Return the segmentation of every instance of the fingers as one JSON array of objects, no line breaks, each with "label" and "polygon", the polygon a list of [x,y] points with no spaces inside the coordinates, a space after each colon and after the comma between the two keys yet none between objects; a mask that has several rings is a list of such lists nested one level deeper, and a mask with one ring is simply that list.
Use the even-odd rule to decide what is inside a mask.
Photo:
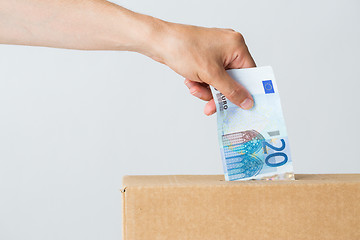
[{"label": "fingers", "polygon": [[204,111],[204,112],[208,117],[216,112],[216,106],[214,101],[212,97],[211,91],[208,85],[192,81],[188,79],[185,79],[185,84],[189,89],[190,93],[196,97],[197,97],[205,101],[208,101],[205,106]]},{"label": "fingers", "polygon": [[204,113],[208,116],[209,116],[215,113],[216,111],[216,106],[214,100],[215,99],[211,99],[211,100],[207,102],[204,108]]},{"label": "fingers", "polygon": [[207,84],[203,84],[189,80],[190,79],[185,79],[185,84],[189,89],[190,93],[194,96],[199,98],[205,101],[208,101],[212,99],[212,95],[210,89]]},{"label": "fingers", "polygon": [[230,69],[249,68],[256,67],[256,64],[250,53],[250,52],[245,42],[245,40],[243,36],[241,34],[237,33],[237,38],[238,50],[236,57],[229,62],[225,67],[226,69]]},{"label": "fingers", "polygon": [[256,67],[255,61],[254,60],[251,55],[246,46],[244,47],[247,49],[244,49],[242,54],[240,54],[232,61],[226,66],[224,67],[227,69],[232,69],[249,68]]},{"label": "fingers", "polygon": [[[240,84],[230,77],[230,76],[225,69],[220,67],[214,72],[209,76],[205,76],[209,79],[205,79],[204,83],[205,82],[209,83],[227,97],[228,100],[245,110],[251,109],[254,105],[254,101],[250,93]],[[249,68],[256,67],[255,62],[250,53],[248,48],[245,43],[244,39],[241,34],[238,40],[241,42],[242,49],[239,53],[225,68],[229,69],[236,68],[234,69],[245,68]],[[211,103],[207,103],[211,106],[206,106],[204,110],[205,111],[210,113],[212,109]]]},{"label": "fingers", "polygon": [[218,90],[223,94],[224,94],[227,99],[236,105],[240,107],[245,110],[251,109],[253,107],[254,103],[253,99],[250,93],[240,84],[230,77],[230,76],[225,70],[220,68],[217,74],[213,74],[212,78],[214,78],[209,81],[205,81],[211,83],[213,87],[214,87]]},{"label": "fingers", "polygon": [[[253,107],[254,103],[253,99],[251,95],[242,85],[238,83],[233,79],[230,76],[224,69],[219,69],[218,74],[213,75],[214,79],[204,82],[211,82],[213,86],[226,96],[228,100],[245,110],[251,109]],[[185,84],[189,89],[191,94],[199,98],[209,102],[205,105],[204,112],[207,115],[211,115],[216,112],[216,108],[214,100],[212,99],[212,95],[210,89],[206,85],[186,79],[185,80]]]},{"label": "fingers", "polygon": [[246,52],[242,66],[239,66],[239,68],[249,68],[256,67],[256,64],[249,51],[246,45]]}]

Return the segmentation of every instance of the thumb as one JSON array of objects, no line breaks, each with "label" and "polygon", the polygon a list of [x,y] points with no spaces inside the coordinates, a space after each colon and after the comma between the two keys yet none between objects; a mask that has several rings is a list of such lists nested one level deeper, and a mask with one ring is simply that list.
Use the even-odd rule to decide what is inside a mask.
[{"label": "thumb", "polygon": [[250,93],[246,90],[244,86],[234,80],[225,70],[226,69],[219,69],[218,74],[215,75],[211,81],[211,85],[225,95],[226,98],[233,103],[238,106],[245,110],[251,109],[254,105],[254,101]]}]

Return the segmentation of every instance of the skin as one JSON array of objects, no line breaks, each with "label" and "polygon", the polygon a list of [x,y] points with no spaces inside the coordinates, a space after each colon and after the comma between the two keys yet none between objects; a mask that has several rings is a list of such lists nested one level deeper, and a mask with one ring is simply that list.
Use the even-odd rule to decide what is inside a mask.
[{"label": "skin", "polygon": [[219,90],[233,103],[244,109],[250,109],[253,105],[253,100],[250,94],[243,86],[236,82],[227,74],[226,69],[256,67],[255,63],[249,52],[242,35],[232,29],[207,28],[168,22],[149,16],[133,12],[115,4],[102,0],[0,0],[0,44],[8,44],[38,46],[85,50],[113,50],[138,52],[166,65],[185,78],[185,83],[191,94],[207,102],[204,109],[205,115],[211,115],[217,111],[209,87],[211,85]]}]

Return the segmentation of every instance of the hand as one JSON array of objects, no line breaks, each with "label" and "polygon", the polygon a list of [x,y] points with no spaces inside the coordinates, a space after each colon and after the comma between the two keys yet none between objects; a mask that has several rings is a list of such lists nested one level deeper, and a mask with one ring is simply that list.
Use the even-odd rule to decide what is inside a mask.
[{"label": "hand", "polygon": [[158,56],[150,56],[154,59],[167,65],[176,72],[185,77],[185,84],[189,89],[191,94],[207,102],[204,109],[205,115],[210,115],[216,112],[216,106],[209,87],[210,84],[222,93],[233,103],[244,109],[251,109],[254,103],[253,99],[249,92],[241,85],[229,76],[225,69],[244,68],[250,68],[256,66],[254,61],[249,52],[242,35],[230,29],[207,28],[171,23],[167,23],[168,25],[166,33],[161,42]]},{"label": "hand", "polygon": [[123,50],[139,52],[167,65],[186,79],[185,83],[193,95],[207,102],[204,111],[207,115],[213,114],[216,110],[215,104],[208,86],[212,85],[225,95],[230,101],[244,109],[250,109],[253,105],[253,99],[247,90],[235,81],[227,74],[226,69],[255,67],[255,63],[249,52],[241,34],[229,29],[206,28],[167,22],[146,15],[135,13],[105,0],[71,1],[64,0],[58,1],[37,1],[20,0],[16,1],[0,1],[0,39],[0,43],[43,46],[87,50]]}]

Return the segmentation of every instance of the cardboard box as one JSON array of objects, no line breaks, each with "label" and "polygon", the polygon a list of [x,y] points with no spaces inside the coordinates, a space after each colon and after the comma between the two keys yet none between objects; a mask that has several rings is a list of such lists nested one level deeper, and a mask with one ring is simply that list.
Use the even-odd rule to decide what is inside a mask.
[{"label": "cardboard box", "polygon": [[360,240],[360,174],[338,174],[322,175],[298,174],[295,181],[261,181],[225,182],[223,176],[186,176],[125,176],[123,180],[123,240]]}]

